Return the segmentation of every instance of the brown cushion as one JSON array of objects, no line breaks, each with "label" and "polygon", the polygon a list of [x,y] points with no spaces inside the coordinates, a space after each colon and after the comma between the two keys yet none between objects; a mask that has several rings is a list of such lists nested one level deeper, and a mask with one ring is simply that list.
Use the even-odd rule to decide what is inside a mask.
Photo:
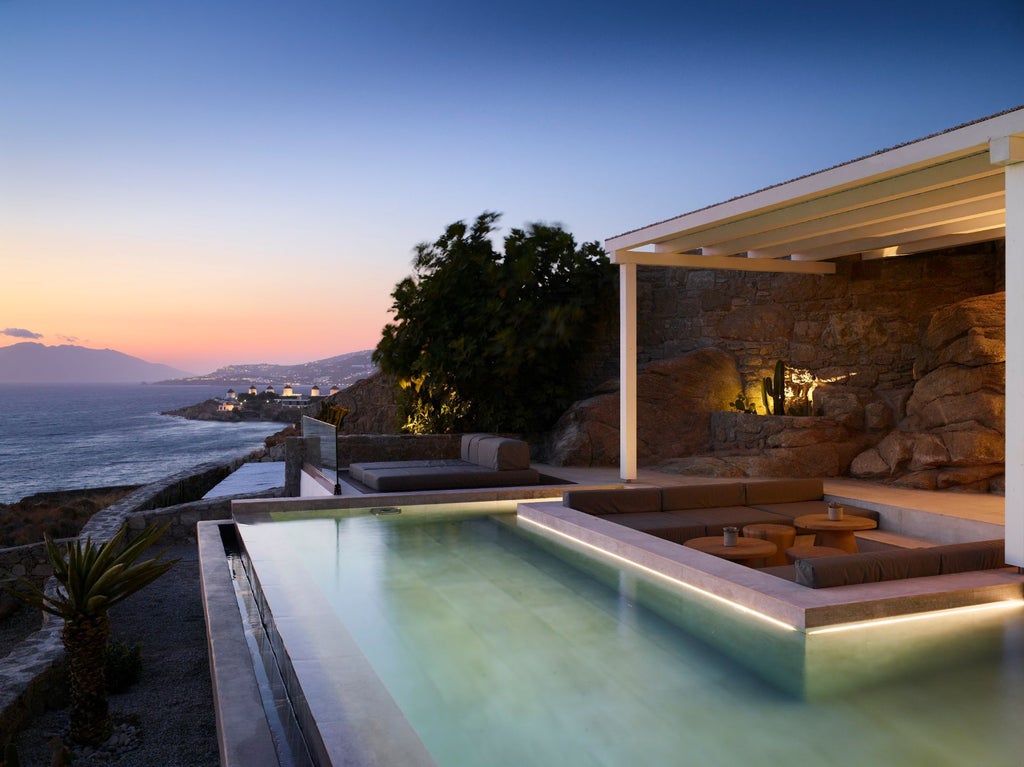
[{"label": "brown cushion", "polygon": [[721,483],[666,487],[661,490],[663,510],[725,507],[745,505],[745,497],[743,485],[739,483]]},{"label": "brown cushion", "polygon": [[618,489],[566,491],[563,495],[563,505],[595,515],[630,513],[659,512],[661,508],[661,494],[659,488],[624,488]]},{"label": "brown cushion", "polygon": [[796,577],[795,565],[781,565],[779,566],[774,566],[759,568],[758,571],[764,573],[790,581],[795,581]]},{"label": "brown cushion", "polygon": [[745,506],[732,506],[719,508],[701,509],[667,510],[667,513],[691,523],[705,524],[706,535],[710,536],[722,534],[723,528],[727,526],[743,527],[748,524],[759,523],[775,523],[784,524],[789,521],[785,517]]},{"label": "brown cushion", "polygon": [[797,584],[813,588],[823,588],[935,575],[940,574],[940,557],[933,547],[920,549],[905,549],[800,559],[795,562]]},{"label": "brown cushion", "polygon": [[1003,539],[986,541],[947,545],[932,548],[940,555],[940,570],[942,574],[1001,568],[1005,565],[1005,552]]},{"label": "brown cushion", "polygon": [[663,512],[630,513],[603,515],[602,518],[658,537],[678,543],[682,543],[692,538],[704,536],[704,526],[700,524],[691,524]]},{"label": "brown cushion", "polygon": [[750,505],[817,500],[823,498],[823,484],[821,479],[800,479],[772,480],[755,481],[744,483],[745,491],[745,504]]},{"label": "brown cushion", "polygon": [[472,442],[470,449],[471,456],[475,446],[476,457],[473,462],[483,467],[500,471],[509,470],[522,470],[530,468],[530,460],[529,445],[525,441],[508,438],[491,436]]}]

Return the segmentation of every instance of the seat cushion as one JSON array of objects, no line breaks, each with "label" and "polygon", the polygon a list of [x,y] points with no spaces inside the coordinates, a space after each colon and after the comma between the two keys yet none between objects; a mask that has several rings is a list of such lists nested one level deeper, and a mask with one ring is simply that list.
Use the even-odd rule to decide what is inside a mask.
[{"label": "seat cushion", "polygon": [[677,543],[683,543],[689,539],[704,536],[704,525],[690,523],[663,512],[630,513],[603,515],[602,518],[630,528],[647,533]]},{"label": "seat cushion", "polygon": [[563,505],[577,510],[596,515],[657,512],[661,511],[661,494],[659,488],[622,488],[614,489],[576,490],[563,493]]},{"label": "seat cushion", "polygon": [[788,518],[780,515],[744,506],[725,507],[702,509],[668,510],[667,513],[693,524],[704,524],[706,536],[721,535],[725,526],[733,526],[741,528],[748,524],[761,523],[793,524]]}]

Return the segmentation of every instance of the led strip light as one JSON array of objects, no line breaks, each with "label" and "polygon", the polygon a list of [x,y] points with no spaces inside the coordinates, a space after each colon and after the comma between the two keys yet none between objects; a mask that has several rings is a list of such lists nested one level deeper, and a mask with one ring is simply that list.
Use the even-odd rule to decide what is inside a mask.
[{"label": "led strip light", "polygon": [[[612,560],[618,561],[699,594],[747,615],[755,617],[779,628],[790,631],[800,631],[797,627],[717,594],[649,567],[585,541],[543,523],[517,515],[518,521],[534,526],[550,534],[567,540],[578,546],[584,547]],[[1018,598],[967,606],[937,610],[900,616],[848,623],[804,630],[805,634],[809,636],[872,628],[927,619],[969,614],[979,612],[1024,607],[1024,599]]]}]

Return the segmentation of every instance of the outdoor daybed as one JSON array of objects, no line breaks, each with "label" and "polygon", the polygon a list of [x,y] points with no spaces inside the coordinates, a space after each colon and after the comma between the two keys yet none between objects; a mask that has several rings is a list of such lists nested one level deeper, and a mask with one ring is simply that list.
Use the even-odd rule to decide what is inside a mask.
[{"label": "outdoor daybed", "polygon": [[484,434],[468,434],[461,437],[461,459],[355,463],[349,465],[349,474],[352,479],[378,492],[390,492],[497,487],[530,486],[540,484],[541,474],[530,467],[529,444],[520,440]]}]

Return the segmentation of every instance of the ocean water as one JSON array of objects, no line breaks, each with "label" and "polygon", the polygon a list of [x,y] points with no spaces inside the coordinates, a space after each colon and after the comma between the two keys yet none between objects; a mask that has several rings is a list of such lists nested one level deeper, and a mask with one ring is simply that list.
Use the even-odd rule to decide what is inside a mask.
[{"label": "ocean water", "polygon": [[152,482],[197,464],[239,457],[263,446],[263,440],[286,426],[277,422],[247,422],[233,423],[194,421],[159,414],[226,394],[226,386],[173,386],[126,384],[0,384],[0,503],[10,503],[38,492]]}]

